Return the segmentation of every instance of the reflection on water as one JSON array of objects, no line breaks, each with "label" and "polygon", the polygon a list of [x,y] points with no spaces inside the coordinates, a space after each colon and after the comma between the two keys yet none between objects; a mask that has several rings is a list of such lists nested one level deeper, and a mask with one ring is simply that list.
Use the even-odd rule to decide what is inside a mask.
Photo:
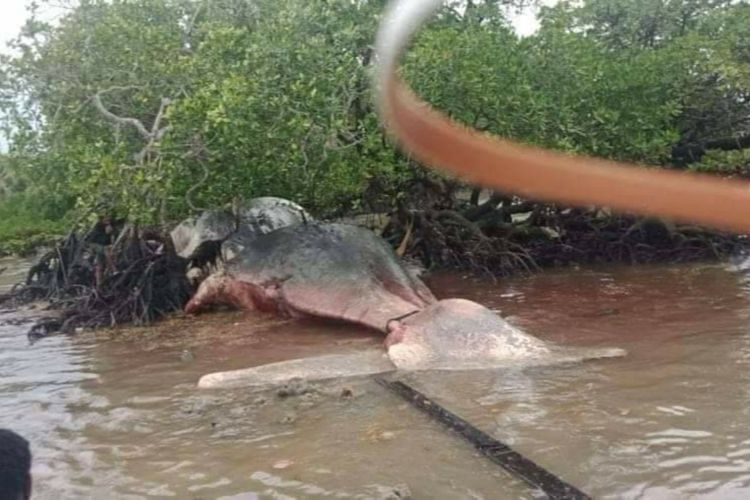
[{"label": "reflection on water", "polygon": [[31,261],[26,259],[22,260],[14,257],[0,257],[0,293],[4,293],[10,290],[15,284],[23,281],[31,265]]},{"label": "reflection on water", "polygon": [[[348,326],[280,320],[241,313],[221,313],[192,319],[176,318],[154,328],[50,338],[29,347],[23,326],[8,324],[9,314],[0,317],[0,424],[22,432],[33,443],[36,498],[387,498],[410,491],[415,498],[534,498],[534,493],[476,455],[471,448],[368,379],[350,380],[304,388],[285,398],[273,392],[197,391],[193,385],[201,374],[297,357],[372,348],[382,340],[375,334]],[[624,347],[628,357],[575,364],[493,372],[420,373],[404,376],[414,386],[597,498],[682,498],[693,495],[715,498],[750,497],[750,281],[719,266],[673,266],[559,271],[493,283],[465,280],[451,275],[432,277],[431,284],[441,296],[463,296],[491,306],[533,335],[564,345]]]}]

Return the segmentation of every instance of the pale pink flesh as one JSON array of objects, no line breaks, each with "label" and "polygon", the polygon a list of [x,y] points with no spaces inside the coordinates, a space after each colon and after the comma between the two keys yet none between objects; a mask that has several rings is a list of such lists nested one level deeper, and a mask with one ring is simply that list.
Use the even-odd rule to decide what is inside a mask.
[{"label": "pale pink flesh", "polygon": [[282,283],[270,283],[260,286],[226,276],[213,275],[205,280],[185,308],[185,313],[194,314],[213,304],[226,304],[240,309],[255,310],[284,314],[296,317],[303,316],[324,317],[363,325],[386,333],[389,321],[409,314],[420,309],[414,304],[377,287],[371,286],[367,287],[354,285],[322,289],[318,287],[296,284],[293,280]]}]

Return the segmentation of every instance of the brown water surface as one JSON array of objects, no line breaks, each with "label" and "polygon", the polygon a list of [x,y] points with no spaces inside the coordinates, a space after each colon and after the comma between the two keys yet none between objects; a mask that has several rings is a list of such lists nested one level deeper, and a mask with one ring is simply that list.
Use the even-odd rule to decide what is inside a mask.
[{"label": "brown water surface", "polygon": [[[0,426],[16,429],[33,443],[36,498],[383,498],[407,486],[414,498],[533,498],[538,495],[474,453],[470,447],[367,378],[320,384],[307,394],[281,398],[273,391],[198,391],[194,385],[201,374],[299,357],[378,347],[380,336],[351,326],[284,320],[235,312],[173,319],[149,329],[128,329],[51,338],[29,345],[17,313],[0,314]],[[497,310],[531,334],[567,346],[618,346],[629,351],[625,358],[515,370],[408,374],[404,378],[443,404],[597,498],[750,498],[750,282],[743,274],[720,266],[662,266],[630,268],[614,267],[558,271],[492,283],[443,274],[429,280],[438,295],[471,298]],[[0,273],[0,288],[12,279]]]}]

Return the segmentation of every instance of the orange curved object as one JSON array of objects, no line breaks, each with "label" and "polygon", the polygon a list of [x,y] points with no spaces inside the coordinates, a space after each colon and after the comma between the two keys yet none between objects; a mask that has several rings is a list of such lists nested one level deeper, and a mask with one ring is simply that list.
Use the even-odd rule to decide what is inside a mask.
[{"label": "orange curved object", "polygon": [[[655,169],[587,157],[572,156],[526,146],[477,132],[451,120],[417,97],[397,76],[396,58],[403,49],[410,34],[405,30],[392,30],[399,39],[390,46],[381,40],[382,63],[378,77],[381,113],[386,126],[395,136],[402,148],[421,161],[479,185],[536,199],[576,205],[599,205],[634,214],[660,216],[684,222],[691,222],[740,233],[750,233],[750,184],[706,175]],[[415,31],[421,20],[412,20],[409,30]],[[420,16],[425,17],[428,12],[423,8]],[[401,15],[396,8],[391,15]]]}]

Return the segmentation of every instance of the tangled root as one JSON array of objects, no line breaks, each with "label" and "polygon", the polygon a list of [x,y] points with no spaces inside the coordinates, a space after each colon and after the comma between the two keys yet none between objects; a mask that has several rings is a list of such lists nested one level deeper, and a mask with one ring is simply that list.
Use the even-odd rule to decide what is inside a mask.
[{"label": "tangled root", "polygon": [[[475,223],[467,219],[458,212],[450,210],[438,210],[436,211],[412,212],[411,219],[412,230],[404,234],[409,236],[402,240],[402,247],[407,255],[420,261],[428,268],[446,268],[461,269],[492,276],[507,275],[520,270],[530,271],[536,269],[537,265],[531,255],[520,245],[508,239],[489,236]],[[396,226],[392,225],[387,231],[399,233]]]},{"label": "tangled root", "polygon": [[105,247],[94,245],[85,241],[74,232],[43,256],[29,271],[25,283],[17,286],[8,294],[0,298],[0,302],[14,306],[38,300],[49,301],[50,307],[61,313],[53,319],[46,319],[36,324],[28,334],[33,338],[56,332],[71,333],[78,329],[125,324],[146,325],[165,315],[182,309],[194,291],[186,277],[186,261],[176,255],[170,237],[153,231],[141,232],[132,227],[126,227],[112,246]]},{"label": "tangled root", "polygon": [[531,271],[539,268],[589,263],[629,263],[682,262],[714,260],[730,257],[748,246],[745,237],[709,231],[695,226],[671,224],[657,219],[611,214],[604,210],[562,209],[556,206],[498,197],[491,198],[484,206],[471,206],[462,210],[444,209],[420,210],[400,208],[383,234],[407,256],[419,260],[428,268],[451,268],[498,276]]}]

